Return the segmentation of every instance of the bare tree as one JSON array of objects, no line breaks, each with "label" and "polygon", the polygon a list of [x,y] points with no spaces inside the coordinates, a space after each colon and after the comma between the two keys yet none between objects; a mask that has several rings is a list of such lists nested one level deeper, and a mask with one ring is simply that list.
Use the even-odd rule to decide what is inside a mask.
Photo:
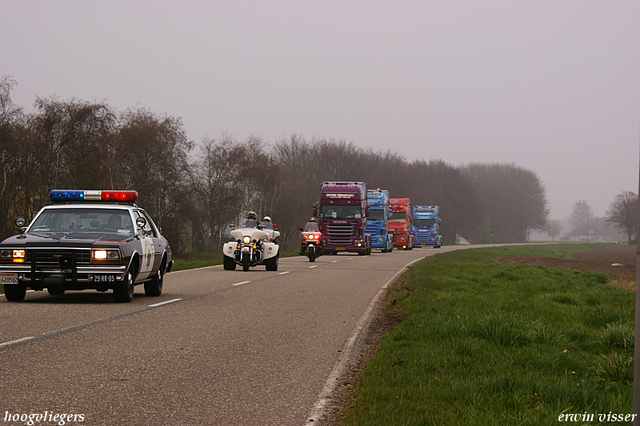
[{"label": "bare tree", "polygon": [[624,191],[624,192],[615,196],[614,200],[610,205],[606,215],[605,221],[623,232],[626,232],[630,244],[633,239],[637,239],[638,229],[638,196],[634,193],[630,191]]},{"label": "bare tree", "polygon": [[588,226],[588,223],[594,219],[594,214],[590,206],[587,201],[583,199],[575,202],[571,213],[569,218],[569,222],[576,228],[584,226]]},{"label": "bare tree", "polygon": [[527,241],[532,230],[543,230],[546,225],[549,211],[544,186],[534,172],[512,164],[476,164],[469,164],[467,169],[476,186],[477,193],[483,201],[483,207],[486,214],[484,221],[484,242],[523,242]]},{"label": "bare tree", "polygon": [[561,223],[557,220],[549,220],[547,223],[546,229],[545,229],[548,236],[551,237],[552,241],[556,241],[554,240],[561,234],[563,227]]}]

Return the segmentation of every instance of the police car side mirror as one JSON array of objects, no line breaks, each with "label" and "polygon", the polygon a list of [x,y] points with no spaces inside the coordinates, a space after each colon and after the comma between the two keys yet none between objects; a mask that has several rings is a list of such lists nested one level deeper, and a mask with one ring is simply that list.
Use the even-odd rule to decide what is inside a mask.
[{"label": "police car side mirror", "polygon": [[144,227],[146,224],[147,223],[145,218],[143,217],[138,217],[136,220],[136,226],[139,228],[144,228]]}]

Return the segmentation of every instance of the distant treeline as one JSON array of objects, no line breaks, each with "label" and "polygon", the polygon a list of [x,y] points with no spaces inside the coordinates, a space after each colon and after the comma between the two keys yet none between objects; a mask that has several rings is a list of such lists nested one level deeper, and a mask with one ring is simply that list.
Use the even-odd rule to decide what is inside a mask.
[{"label": "distant treeline", "polygon": [[49,203],[48,194],[51,189],[136,189],[139,193],[139,204],[151,214],[176,252],[220,250],[220,238],[226,226],[250,209],[262,216],[269,215],[279,227],[286,250],[297,250],[298,230],[311,216],[313,203],[318,202],[321,183],[326,180],[366,181],[370,188],[388,189],[393,198],[410,198],[414,205],[440,205],[444,243],[453,244],[457,233],[473,243],[504,242],[525,242],[532,230],[544,229],[549,212],[544,187],[534,172],[512,164],[472,164],[458,168],[439,160],[409,160],[391,151],[374,152],[344,141],[306,138],[295,135],[270,143],[254,136],[240,142],[227,134],[217,139],[206,138],[197,144],[188,140],[180,119],[161,115],[143,108],[121,112],[102,102],[90,102],[78,100],[36,99],[33,112],[27,113],[12,102],[11,95],[15,82],[5,76],[0,82],[0,165],[2,169],[0,192],[0,238],[16,233],[14,218],[20,215],[30,220],[40,207]]}]

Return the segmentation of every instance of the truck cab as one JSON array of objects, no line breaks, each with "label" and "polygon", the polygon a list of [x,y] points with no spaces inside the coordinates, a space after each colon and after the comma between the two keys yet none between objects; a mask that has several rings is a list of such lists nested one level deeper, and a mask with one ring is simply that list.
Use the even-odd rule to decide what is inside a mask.
[{"label": "truck cab", "polygon": [[439,206],[414,206],[413,223],[413,227],[415,238],[414,246],[433,246],[434,248],[438,248],[442,246],[442,238],[439,232],[441,220],[439,216]]},{"label": "truck cab", "polygon": [[409,198],[390,198],[390,211],[391,213],[389,222],[390,232],[392,233],[393,241],[393,246],[399,249],[409,250],[413,249],[414,243],[414,236],[412,224],[413,218],[411,207],[411,202]]},{"label": "truck cab", "polygon": [[381,252],[391,252],[393,249],[393,236],[390,232],[389,225],[390,212],[389,207],[390,205],[389,190],[381,190],[379,189],[367,191],[367,203],[369,207],[369,215],[365,232],[371,236],[371,244],[372,248],[381,250]]},{"label": "truck cab", "polygon": [[369,211],[367,204],[367,184],[363,182],[339,181],[327,181],[322,183],[320,202],[314,205],[313,214],[318,220],[318,225],[322,234],[324,254],[335,254],[339,252],[355,252],[361,255],[367,255],[371,253],[371,236],[365,233]]}]

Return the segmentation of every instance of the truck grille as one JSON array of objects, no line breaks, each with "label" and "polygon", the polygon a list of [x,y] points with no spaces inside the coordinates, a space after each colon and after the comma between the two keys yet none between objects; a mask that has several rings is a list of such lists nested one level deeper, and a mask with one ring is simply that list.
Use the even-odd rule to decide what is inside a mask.
[{"label": "truck grille", "polygon": [[329,244],[334,245],[348,245],[352,243],[352,238],[354,227],[352,224],[341,225],[329,224],[326,227],[327,239]]},{"label": "truck grille", "polygon": [[417,243],[422,244],[424,244],[429,243],[431,235],[431,233],[429,232],[418,232],[416,235],[415,239]]},{"label": "truck grille", "polygon": [[377,226],[373,225],[375,226],[367,226],[365,233],[374,235],[378,233],[378,229]]}]

